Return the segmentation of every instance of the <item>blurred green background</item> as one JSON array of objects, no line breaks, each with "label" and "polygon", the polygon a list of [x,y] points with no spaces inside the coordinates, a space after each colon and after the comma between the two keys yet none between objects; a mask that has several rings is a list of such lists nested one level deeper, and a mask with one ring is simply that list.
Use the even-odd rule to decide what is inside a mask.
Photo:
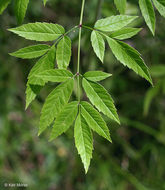
[{"label": "blurred green background", "polygon": [[[22,60],[11,57],[8,53],[34,43],[23,39],[7,31],[8,28],[17,26],[16,19],[14,13],[13,5],[12,3],[0,18],[0,190],[6,189],[3,183],[24,183],[29,185],[27,189],[34,190],[140,190],[165,190],[165,63],[165,20],[156,12],[157,21],[156,36],[152,36],[145,24],[139,10],[138,1],[134,0],[129,0],[127,6],[127,14],[139,15],[140,17],[133,26],[144,28],[139,34],[126,42],[134,47],[141,52],[143,58],[150,69],[154,83],[154,88],[147,82],[125,67],[116,60],[108,47],[106,50],[105,63],[103,64],[98,60],[93,52],[90,42],[90,31],[83,29],[82,47],[81,54],[81,74],[88,70],[102,70],[114,75],[110,78],[102,82],[102,83],[112,96],[115,102],[121,121],[121,126],[117,125],[105,117],[111,133],[113,144],[94,134],[94,148],[93,157],[89,171],[86,175],[74,144],[73,131],[73,126],[68,132],[52,142],[48,142],[49,130],[39,137],[37,137],[37,132],[41,108],[46,97],[50,91],[54,88],[54,84],[47,84],[37,98],[25,112],[25,90],[28,73],[37,60]],[[39,21],[44,21],[62,24],[66,30],[78,24],[81,4],[81,1],[73,0],[50,0],[45,8],[41,0],[31,1],[29,5],[28,10],[24,23]],[[102,4],[101,9],[97,8],[98,0],[86,0],[84,23],[92,26],[96,19],[118,13],[114,5],[112,0],[104,0]],[[72,60],[70,66],[73,72],[76,72],[77,47],[77,41],[78,35],[76,31],[70,35],[73,43],[72,50]],[[86,99],[85,94],[81,98]]]}]

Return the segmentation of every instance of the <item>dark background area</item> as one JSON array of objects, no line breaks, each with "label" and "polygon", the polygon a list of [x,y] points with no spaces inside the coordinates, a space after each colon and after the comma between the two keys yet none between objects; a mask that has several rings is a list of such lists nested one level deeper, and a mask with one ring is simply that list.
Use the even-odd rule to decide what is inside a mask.
[{"label": "dark background area", "polygon": [[[111,78],[104,80],[102,83],[114,99],[119,115],[121,122],[121,127],[107,118],[104,118],[108,124],[113,142],[112,144],[95,134],[94,135],[94,148],[93,157],[89,171],[86,175],[74,144],[73,131],[73,125],[68,132],[52,142],[48,142],[49,130],[39,137],[37,135],[40,112],[44,101],[49,92],[54,88],[54,84],[47,84],[37,98],[25,112],[25,91],[28,73],[37,60],[24,60],[11,57],[8,53],[34,43],[23,39],[7,31],[8,28],[17,26],[16,19],[14,15],[13,4],[0,16],[0,189],[4,190],[4,183],[23,183],[28,184],[28,189],[33,190],[39,189],[42,190],[165,190],[165,67],[164,63],[165,57],[165,19],[156,12],[157,21],[156,28],[156,34],[154,38],[146,26],[140,13],[137,1],[128,1],[126,14],[133,15],[139,15],[140,17],[134,25],[136,27],[143,27],[143,30],[136,36],[131,39],[124,41],[137,49],[141,54],[150,69],[154,84],[154,88],[151,87],[149,83],[118,62],[112,54],[107,46],[104,63],[103,65],[96,57],[92,49],[90,42],[90,31],[83,29],[81,56],[81,73],[91,70],[101,70],[114,74]],[[24,23],[40,21],[58,23],[64,26],[66,30],[78,24],[81,4],[81,1],[74,0],[70,1],[66,0],[50,0],[45,8],[41,0],[31,0],[28,9]],[[92,26],[96,19],[101,17],[105,17],[118,13],[112,0],[104,0],[101,9],[97,9],[97,0],[86,0],[84,23]],[[78,35],[76,31],[70,35],[73,43],[72,48],[72,60],[70,64],[70,68],[74,73],[76,72],[77,48],[77,41]],[[83,94],[82,98],[87,99]]]}]

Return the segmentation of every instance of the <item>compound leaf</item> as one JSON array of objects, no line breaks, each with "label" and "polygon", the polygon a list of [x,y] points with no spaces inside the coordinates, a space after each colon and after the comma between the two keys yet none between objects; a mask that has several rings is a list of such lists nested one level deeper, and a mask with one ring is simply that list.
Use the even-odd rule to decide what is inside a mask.
[{"label": "compound leaf", "polygon": [[110,33],[110,37],[113,38],[120,40],[124,40],[130,38],[134,36],[139,32],[141,31],[141,28],[125,28],[121,29],[112,33],[111,35]]},{"label": "compound leaf", "polygon": [[68,36],[64,36],[60,41],[57,46],[56,56],[58,68],[61,69],[66,69],[68,67],[71,57],[71,41],[69,37]]},{"label": "compound leaf", "polygon": [[75,145],[77,149],[83,163],[85,170],[86,174],[87,173],[90,163],[91,157],[92,159],[93,142],[93,137],[91,131],[91,130],[88,125],[84,119],[81,115],[81,113],[80,112],[76,120],[74,130]]},{"label": "compound leaf", "polygon": [[128,1],[124,0],[114,0],[114,2],[116,6],[117,9],[119,10],[120,14],[125,14],[126,6],[126,2]]},{"label": "compound leaf", "polygon": [[[54,68],[55,54],[55,47],[52,47],[48,52],[47,54],[40,58],[38,62],[34,65],[30,72],[28,77],[29,79],[27,83],[26,96],[26,109],[35,98],[36,96],[45,84],[43,80],[42,79],[38,79],[35,77],[35,73],[36,74],[43,71],[48,69],[52,69]],[[34,85],[30,85],[31,82]]]},{"label": "compound leaf", "polygon": [[63,133],[67,131],[72,124],[76,118],[78,111],[78,103],[79,102],[76,101],[72,102],[66,105],[63,109],[59,114],[56,119],[54,124],[53,127],[50,138],[50,140],[52,140],[56,138],[62,134]]},{"label": "compound leaf", "polygon": [[90,128],[95,131],[101,136],[108,140],[108,141],[112,142],[110,137],[109,130],[105,122],[102,118],[99,112],[90,104],[88,102],[82,101],[80,105],[81,105],[81,113],[83,117],[87,123]]},{"label": "compound leaf", "polygon": [[120,29],[124,27],[130,23],[137,18],[137,16],[133,16],[121,15],[116,15],[118,16],[113,16],[98,20],[95,25],[95,28],[100,30],[103,31],[109,32],[111,31],[115,31]]},{"label": "compound leaf", "polygon": [[23,21],[26,13],[26,12],[29,2],[29,0],[15,0],[15,10],[17,21],[20,25]]},{"label": "compound leaf", "polygon": [[91,81],[94,81],[95,82],[103,80],[113,75],[111,75],[111,74],[100,71],[90,71],[86,72],[83,76],[87,79]]},{"label": "compound leaf", "polygon": [[0,16],[7,7],[11,1],[12,0],[0,0]]},{"label": "compound leaf", "polygon": [[39,129],[39,135],[49,126],[58,115],[63,109],[64,107],[68,102],[72,93],[73,89],[74,82],[73,78],[57,86],[47,97],[41,112],[40,122]]},{"label": "compound leaf", "polygon": [[163,17],[165,17],[165,0],[153,0],[153,2],[156,8]]},{"label": "compound leaf", "polygon": [[25,24],[21,26],[14,28],[8,30],[20,36],[25,38],[26,39],[38,41],[51,41],[55,40],[65,32],[64,28],[60,25],[51,23],[47,23],[35,22],[37,23],[33,23]]},{"label": "compound leaf", "polygon": [[[71,78],[72,76],[73,78],[73,74],[70,71],[62,69],[48,69],[50,70],[46,70],[42,72],[40,72],[31,77],[35,77],[37,80],[41,80],[45,82],[43,83],[47,83],[48,81],[51,82],[63,82]],[[31,82],[31,85],[34,81],[33,80],[29,82]]]},{"label": "compound leaf", "polygon": [[91,41],[93,49],[97,56],[101,61],[102,62],[103,62],[105,49],[105,43],[103,38],[101,34],[98,33],[100,32],[98,32],[94,30],[93,32],[92,30],[91,37]]},{"label": "compound leaf", "polygon": [[87,96],[94,106],[100,111],[106,115],[110,118],[114,120],[118,123],[120,123],[113,100],[104,87],[99,84],[95,82],[89,81],[84,78],[83,77],[83,82],[82,82],[84,90],[85,90]]},{"label": "compound leaf", "polygon": [[146,23],[148,26],[153,35],[155,34],[155,21],[156,23],[154,8],[153,8],[151,0],[139,0],[139,4],[141,11]]},{"label": "compound leaf", "polygon": [[30,59],[39,57],[45,54],[50,48],[50,46],[44,44],[40,44],[38,45],[34,45],[23,48],[18,50],[18,51],[11,53],[9,54],[12,56],[13,56],[24,59]]},{"label": "compound leaf", "polygon": [[127,44],[123,42],[115,40],[111,38],[107,37],[107,40],[110,47],[113,53],[118,60],[125,66],[126,66],[134,71],[142,77],[149,81],[152,85],[152,80],[148,70],[148,68],[145,64],[142,58],[141,58],[139,53],[133,48]]}]

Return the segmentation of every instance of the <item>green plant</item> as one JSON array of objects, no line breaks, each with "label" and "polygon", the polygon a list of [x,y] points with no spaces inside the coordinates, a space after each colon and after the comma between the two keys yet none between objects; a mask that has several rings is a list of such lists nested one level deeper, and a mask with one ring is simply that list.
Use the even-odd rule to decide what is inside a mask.
[{"label": "green plant", "polygon": [[[155,7],[162,16],[165,17],[165,2],[164,0],[143,0],[139,0],[139,5],[142,15],[143,16],[146,23],[153,35],[155,34],[155,26],[156,22],[155,13],[153,5],[154,4],[155,6]],[[117,8],[121,14],[123,14],[125,13],[127,0],[114,0],[114,4],[115,3]],[[153,3],[152,5],[152,1],[153,1]]]},{"label": "green plant", "polygon": [[[63,27],[57,24],[43,23],[29,23],[13,29],[8,29],[12,32],[26,39],[38,41],[55,41],[51,46],[44,44],[33,45],[19,50],[10,55],[20,58],[29,59],[41,57],[31,71],[28,77],[28,80],[26,94],[26,109],[47,82],[55,82],[62,83],[55,88],[48,96],[44,104],[41,114],[39,130],[39,135],[55,120],[50,137],[51,141],[68,130],[71,125],[75,121],[74,133],[76,146],[80,155],[86,171],[87,173],[92,155],[93,146],[92,131],[94,131],[111,142],[109,130],[106,124],[102,118],[99,112],[101,112],[118,123],[120,123],[113,100],[104,87],[97,83],[98,82],[111,76],[110,74],[99,71],[89,71],[84,74],[80,74],[80,59],[81,37],[82,28],[91,30],[91,43],[95,53],[102,63],[103,62],[105,49],[105,40],[106,40],[116,58],[124,65],[128,67],[147,80],[152,84],[152,81],[148,69],[140,55],[136,50],[127,44],[121,41],[130,38],[138,33],[141,29],[129,27],[125,27],[137,18],[136,16],[118,15],[98,20],[95,24],[93,28],[83,24],[83,15],[85,3],[85,0],[83,0],[81,10],[80,21],[79,25],[75,26],[70,30],[66,32]],[[78,56],[77,65],[77,73],[73,74],[68,70],[67,71],[71,56],[71,40],[68,35],[75,30],[79,30]],[[81,82],[87,96],[93,105],[81,100],[80,86]],[[68,103],[74,87],[74,83],[77,79],[77,101],[73,101]],[[153,12],[147,16],[152,20],[150,29],[154,32]],[[25,11],[18,14],[18,21],[22,22],[26,9],[24,9]],[[115,1],[117,7],[122,14],[125,10],[121,10],[121,1]],[[142,10],[145,3],[146,2],[140,1],[140,7]],[[144,13],[148,7],[141,11],[146,19],[146,13]],[[57,59],[57,69],[54,69],[54,63]],[[27,8],[28,0],[25,7]]]}]

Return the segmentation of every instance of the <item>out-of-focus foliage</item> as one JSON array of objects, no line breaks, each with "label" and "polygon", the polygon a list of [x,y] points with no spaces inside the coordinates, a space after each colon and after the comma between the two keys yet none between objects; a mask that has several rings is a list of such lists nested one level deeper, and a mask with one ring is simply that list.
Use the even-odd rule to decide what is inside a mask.
[{"label": "out-of-focus foliage", "polygon": [[[83,35],[83,40],[81,54],[82,74],[89,70],[102,70],[108,73],[112,73],[114,76],[101,82],[110,93],[114,98],[121,120],[121,126],[111,122],[108,118],[104,118],[107,122],[110,130],[113,143],[109,144],[106,140],[94,134],[94,148],[98,149],[94,152],[93,159],[89,173],[85,175],[80,159],[77,155],[73,139],[73,127],[70,128],[68,132],[52,142],[47,142],[49,131],[39,138],[37,136],[38,126],[41,108],[44,100],[54,86],[51,84],[43,88],[37,99],[25,113],[24,109],[25,105],[25,83],[30,69],[35,63],[30,60],[24,60],[13,58],[7,53],[25,46],[32,44],[22,39],[7,32],[7,28],[15,27],[17,22],[11,4],[0,18],[0,129],[0,189],[4,189],[4,183],[24,183],[28,184],[28,189],[73,190],[135,190],[165,190],[165,136],[165,68],[164,64],[165,56],[165,20],[156,11],[157,25],[154,39],[142,20],[138,21],[135,27],[141,27],[141,23],[145,27],[139,34],[126,42],[133,46],[141,52],[146,63],[150,68],[154,84],[154,89],[143,79],[139,77],[118,62],[106,47],[105,61],[104,66],[94,54],[90,43],[90,35]],[[75,0],[70,1],[64,0],[49,0],[45,8],[40,0],[30,1],[27,15],[23,23],[39,21],[44,21],[62,24],[67,30],[79,22],[80,1]],[[118,13],[112,0],[105,0],[102,4],[102,9],[97,8],[97,1],[86,1],[85,20],[89,24],[93,24],[97,18],[109,16]],[[72,70],[76,73],[77,45],[77,34],[76,32],[70,36],[74,43],[72,49],[73,53],[71,65]],[[126,14],[140,14],[137,1],[131,0],[127,3]],[[89,32],[84,29],[83,32]]]}]

